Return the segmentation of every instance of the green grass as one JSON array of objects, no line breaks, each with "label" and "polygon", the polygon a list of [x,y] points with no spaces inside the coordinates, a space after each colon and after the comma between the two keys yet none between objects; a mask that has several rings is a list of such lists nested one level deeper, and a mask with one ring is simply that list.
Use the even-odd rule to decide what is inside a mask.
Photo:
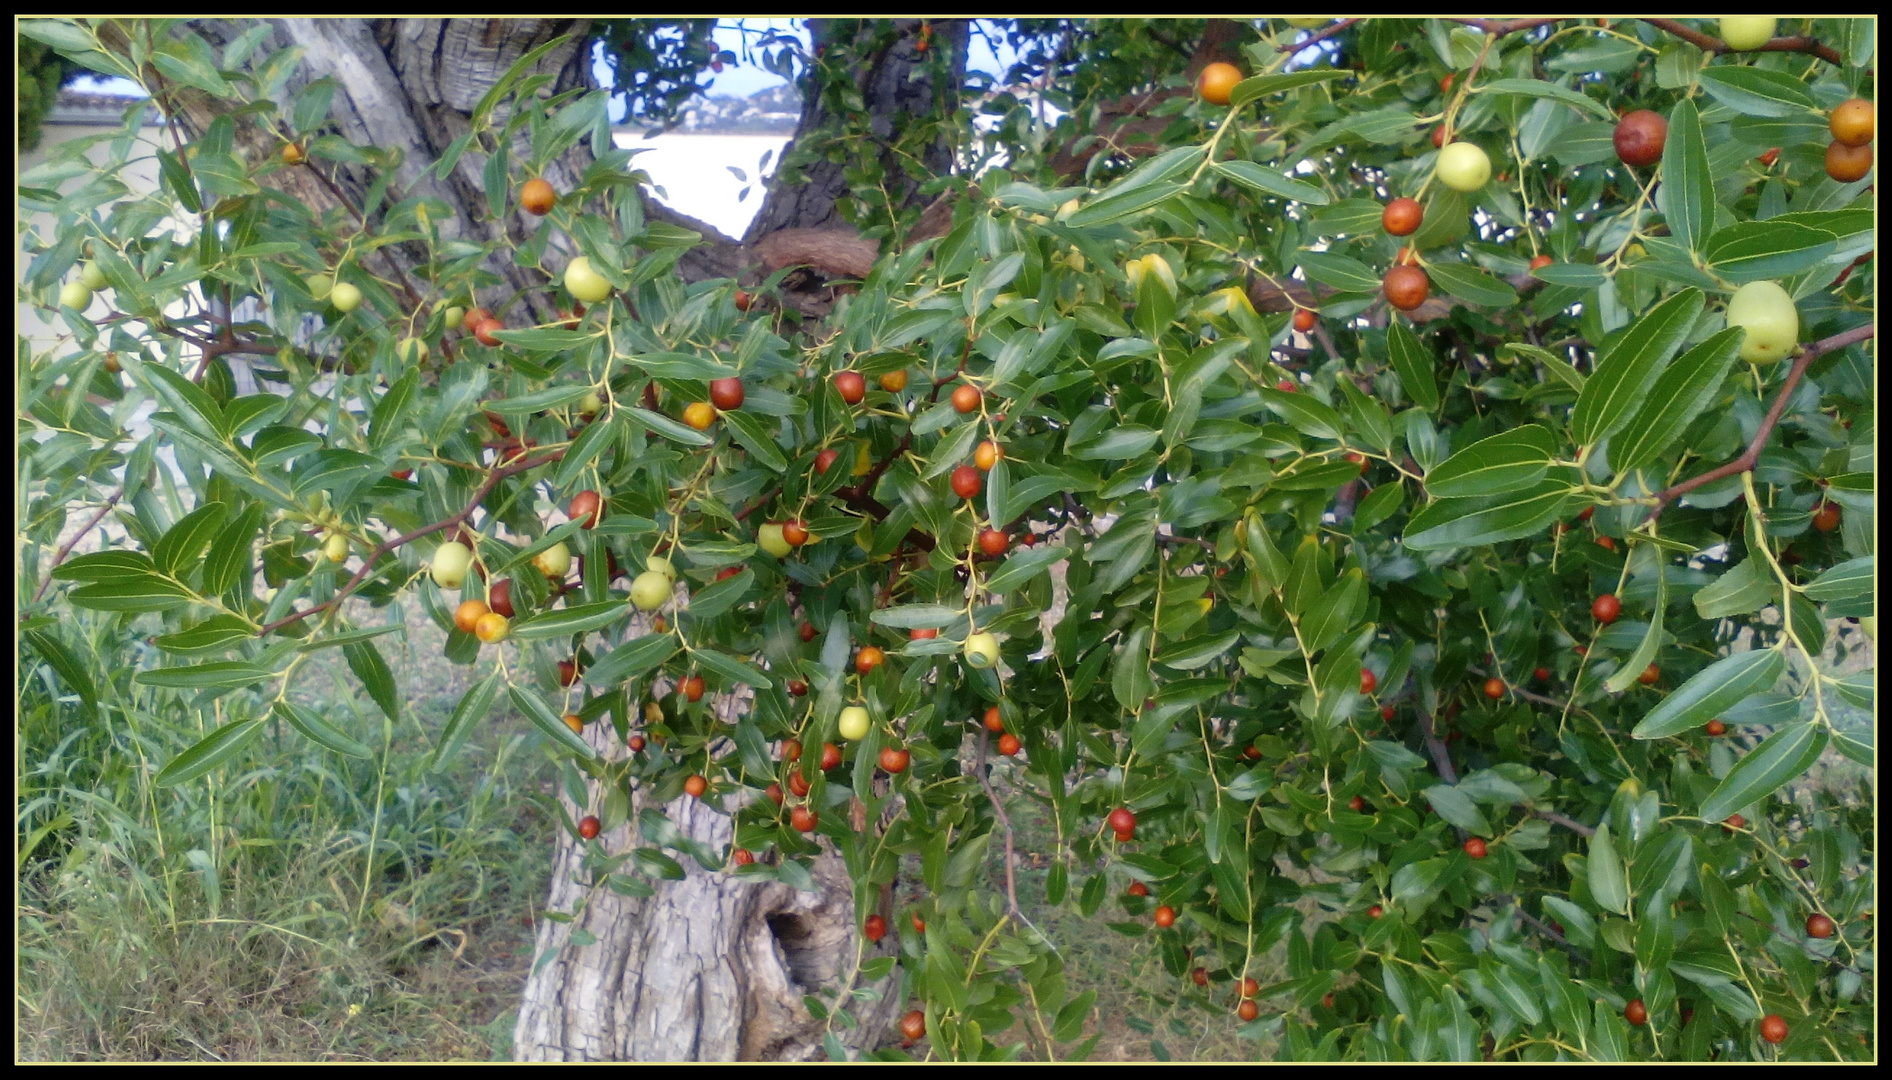
[{"label": "green grass", "polygon": [[[486,1060],[509,1053],[512,1016],[529,961],[532,909],[544,896],[550,829],[543,792],[553,774],[518,722],[497,712],[447,771],[426,772],[434,734],[466,683],[467,670],[439,661],[440,632],[416,617],[405,638],[379,638],[408,704],[398,724],[388,722],[354,685],[337,650],[315,654],[292,694],[376,749],[373,759],[349,759],[318,750],[291,731],[267,733],[235,766],[171,789],[152,787],[152,770],[226,717],[227,698],[195,708],[182,696],[157,697],[120,675],[101,688],[102,716],[86,720],[70,698],[57,704],[29,667],[19,690],[19,835],[24,851],[20,867],[18,1056],[33,1060]],[[112,671],[110,622],[83,615],[63,636],[99,672]]]}]

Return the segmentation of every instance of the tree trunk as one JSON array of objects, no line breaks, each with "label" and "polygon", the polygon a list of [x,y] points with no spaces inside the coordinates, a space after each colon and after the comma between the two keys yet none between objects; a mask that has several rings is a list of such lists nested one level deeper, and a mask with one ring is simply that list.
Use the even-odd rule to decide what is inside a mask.
[{"label": "tree trunk", "polygon": [[[803,995],[848,983],[861,960],[890,953],[895,938],[863,952],[849,877],[832,851],[816,860],[814,893],[703,869],[687,858],[682,880],[655,882],[652,897],[626,897],[579,877],[582,848],[561,829],[554,838],[554,875],[546,909],[571,921],[542,920],[515,1030],[514,1053],[521,1060],[806,1060],[823,1058],[828,1023],[813,1019]],[[336,85],[330,121],[348,140],[400,154],[385,206],[410,197],[438,198],[452,211],[439,225],[443,236],[482,242],[504,236],[521,245],[540,224],[513,208],[497,221],[487,216],[482,154],[470,149],[443,180],[430,169],[453,141],[468,131],[474,105],[516,59],[545,42],[570,34],[538,67],[557,76],[549,93],[592,84],[586,20],[278,20],[256,56],[295,46],[305,50],[300,67],[280,96],[285,102],[316,78],[331,77]],[[712,241],[678,262],[687,280],[737,276],[753,261],[855,266],[878,250],[838,218],[834,202],[846,193],[842,164],[822,161],[804,171],[806,185],[778,173],[744,246],[651,202],[650,217],[688,224]],[[912,79],[916,20],[902,20],[895,43],[867,59],[860,87],[878,137],[955,99],[964,73],[965,22],[937,23],[932,46],[953,49],[951,86]],[[367,169],[315,160],[316,169],[282,170],[269,180],[321,213],[360,203],[374,178]],[[723,852],[731,839],[731,818],[687,796],[660,808],[686,836]],[[879,999],[851,1005],[860,1026],[833,1032],[850,1053],[881,1043],[901,1005],[882,987]],[[185,88],[167,88],[167,104],[188,128],[199,132],[231,104]],[[487,267],[503,281],[486,295],[489,301],[545,286],[542,272],[495,256]],[[380,248],[370,270],[404,284],[419,253]],[[547,179],[562,190],[573,187],[591,158],[583,145],[546,170]],[[643,800],[633,799],[630,823],[598,838],[614,854],[642,844],[634,828]],[[252,24],[209,21],[194,24],[216,47],[228,44]],[[604,723],[586,733],[603,754],[621,758],[626,752]],[[810,92],[797,136],[829,120],[827,108]],[[252,128],[251,161],[276,153],[274,140]],[[556,312],[545,295],[529,293],[533,317],[547,322]],[[951,168],[944,142],[926,156],[928,168]],[[910,192],[915,184],[895,169],[893,190]],[[837,255],[802,258],[826,241]],[[581,946],[571,940],[580,929],[595,939]],[[574,817],[591,811],[566,804]]]}]

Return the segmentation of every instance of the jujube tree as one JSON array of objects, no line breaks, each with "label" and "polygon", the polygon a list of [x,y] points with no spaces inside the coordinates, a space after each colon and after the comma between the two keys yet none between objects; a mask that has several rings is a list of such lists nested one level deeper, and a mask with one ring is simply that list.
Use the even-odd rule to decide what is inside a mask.
[{"label": "jujube tree", "polygon": [[[284,696],[309,650],[336,646],[384,709],[401,705],[373,638],[397,630],[342,603],[420,604],[448,634],[444,658],[483,673],[438,734],[438,758],[459,754],[502,700],[536,726],[564,774],[554,899],[518,1040],[528,1056],[644,1056],[679,987],[735,1017],[687,1052],[704,1056],[1082,1057],[1090,996],[1067,985],[1058,948],[1020,909],[1016,793],[1049,821],[1044,901],[1090,915],[1119,902],[1184,995],[1298,1059],[1860,1058],[1871,1029],[1871,799],[1807,777],[1872,764],[1872,674],[1848,656],[1872,634],[1874,203],[1853,151],[1871,144],[1871,22],[1809,19],[1802,35],[1684,20],[1353,20],[1194,24],[1200,45],[1164,52],[1130,26],[1013,22],[1019,66],[1065,114],[1053,125],[1008,91],[966,106],[965,26],[908,21],[827,29],[800,69],[805,121],[765,211],[826,191],[821,228],[735,247],[648,203],[570,34],[534,43],[445,121],[454,138],[432,161],[337,135],[332,79],[296,80],[294,54],[210,46],[188,25],[39,20],[22,30],[204,122],[159,155],[160,191],[130,196],[111,179],[134,144],[72,193],[72,152],[22,177],[22,207],[56,222],[30,234],[22,295],[67,331],[20,360],[30,520],[22,563],[28,646],[63,679],[84,680],[57,627],[68,607],[121,613],[171,658],[136,679],[223,700],[224,725],[162,766],[162,784],[235,763],[274,715],[327,755],[362,744]],[[720,912],[743,982],[649,926],[691,909]],[[116,514],[125,542],[79,556],[52,544],[69,502]],[[630,995],[623,965],[645,979],[626,1021],[574,1014],[559,985]],[[862,90],[926,98],[895,121],[862,103]],[[418,187],[472,173],[484,189],[456,204]],[[172,460],[187,513],[145,497]],[[907,81],[888,85],[867,56],[897,57]],[[157,407],[142,438],[122,423],[138,402]],[[1279,945],[1285,981],[1254,979]]]}]

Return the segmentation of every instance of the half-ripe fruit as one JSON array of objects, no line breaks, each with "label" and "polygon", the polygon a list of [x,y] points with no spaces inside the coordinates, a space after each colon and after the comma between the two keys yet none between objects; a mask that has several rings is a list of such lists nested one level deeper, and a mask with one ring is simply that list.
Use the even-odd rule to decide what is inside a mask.
[{"label": "half-ripe fruit", "polygon": [[486,602],[474,598],[463,601],[455,610],[453,620],[456,629],[463,633],[474,633],[478,620],[491,610]]},{"label": "half-ripe fruit", "polygon": [[882,749],[878,757],[878,763],[881,769],[890,774],[898,774],[903,772],[907,769],[910,759],[910,754],[907,750],[889,746]]},{"label": "half-ripe fruit", "polygon": [[839,452],[830,448],[825,448],[817,452],[814,463],[814,469],[817,474],[826,474],[840,456]]},{"label": "half-ripe fruit", "polygon": [[862,648],[857,652],[854,663],[857,673],[861,675],[867,675],[884,662],[884,653],[880,648],[870,645]]},{"label": "half-ripe fruit", "polygon": [[550,581],[562,581],[569,570],[572,562],[571,550],[562,541],[538,553],[533,557],[532,562]]},{"label": "half-ripe fruit", "polygon": [[693,774],[685,780],[683,787],[685,793],[694,798],[700,798],[707,790],[708,783],[706,779],[700,775]]},{"label": "half-ripe fruit", "polygon": [[1621,602],[1614,594],[1604,594],[1594,598],[1591,607],[1592,616],[1595,621],[1606,625],[1612,623],[1619,616],[1621,609]]},{"label": "half-ripe fruit", "polygon": [[783,540],[792,547],[797,548],[806,544],[810,538],[810,534],[806,527],[799,521],[790,521],[782,523],[782,532]]},{"label": "half-ripe fruit", "polygon": [[505,640],[509,633],[509,619],[496,613],[490,612],[477,620],[474,633],[479,640],[487,644],[495,644]]},{"label": "half-ripe fruit", "polygon": [[985,710],[982,721],[984,727],[989,731],[995,733],[1002,733],[1004,729],[1000,707],[996,705],[991,705]]},{"label": "half-ripe fruit", "polygon": [[1873,153],[1871,144],[1855,147],[1850,147],[1838,141],[1832,141],[1825,152],[1824,162],[1827,175],[1837,183],[1851,183],[1865,177],[1872,167]]},{"label": "half-ripe fruit", "polygon": [[714,423],[717,414],[713,406],[706,402],[692,402],[683,409],[682,418],[685,424],[698,431],[706,430]]},{"label": "half-ripe fruit", "polygon": [[953,391],[950,398],[953,409],[962,414],[966,414],[976,411],[979,407],[982,397],[981,391],[976,387],[969,384],[962,384]]},{"label": "half-ripe fruit", "polygon": [[1198,76],[1196,89],[1199,97],[1205,102],[1213,105],[1222,106],[1229,104],[1231,93],[1242,77],[1239,69],[1231,64],[1218,61],[1205,66]]},{"label": "half-ripe fruit", "polygon": [[1311,309],[1297,307],[1292,318],[1293,329],[1301,333],[1307,333],[1313,330],[1317,322],[1317,317]]},{"label": "half-ripe fruit", "polygon": [[882,390],[891,393],[898,393],[906,387],[909,376],[904,368],[894,371],[881,374],[878,378],[878,384]]},{"label": "half-ripe fruit", "polygon": [[582,734],[584,725],[582,719],[575,714],[568,713],[563,715],[561,719],[567,728],[571,730],[574,734]]},{"label": "half-ripe fruit", "polygon": [[534,215],[542,216],[550,212],[556,202],[556,193],[550,184],[542,178],[534,178],[529,180],[521,187],[519,199],[522,209]]},{"label": "half-ripe fruit", "polygon": [[998,461],[1004,457],[1003,451],[999,444],[991,440],[984,440],[975,449],[973,458],[975,466],[982,471],[990,471]]},{"label": "half-ripe fruit", "polygon": [[1486,680],[1483,686],[1483,693],[1489,698],[1495,700],[1503,697],[1506,689],[1504,682],[1500,679],[1494,677]]},{"label": "half-ripe fruit", "polygon": [[1872,103],[1863,99],[1852,98],[1834,107],[1829,116],[1829,129],[1834,140],[1848,147],[1860,147],[1870,143],[1874,135],[1874,115]]},{"label": "half-ripe fruit", "polygon": [[1018,738],[1010,733],[1000,735],[996,745],[1000,754],[1006,756],[1015,756],[1021,748],[1021,744]]}]

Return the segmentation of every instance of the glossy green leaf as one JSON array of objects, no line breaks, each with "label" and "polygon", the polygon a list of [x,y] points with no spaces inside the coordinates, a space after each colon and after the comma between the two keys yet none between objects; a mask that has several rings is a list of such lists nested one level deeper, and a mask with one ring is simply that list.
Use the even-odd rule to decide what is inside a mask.
[{"label": "glossy green leaf", "polygon": [[1650,387],[1679,348],[1704,307],[1704,297],[1698,289],[1686,289],[1673,296],[1630,325],[1609,351],[1600,357],[1595,370],[1580,392],[1571,420],[1571,436],[1580,445],[1590,445],[1622,428],[1646,399]]},{"label": "glossy green leaf", "polygon": [[1651,464],[1678,439],[1702,411],[1712,404],[1731,370],[1744,333],[1736,327],[1719,332],[1681,355],[1658,377],[1648,397],[1621,432],[1612,439],[1609,455],[1611,465],[1620,475]]},{"label": "glossy green leaf", "polygon": [[1601,908],[1619,914],[1628,914],[1628,900],[1627,881],[1623,862],[1617,851],[1610,834],[1609,823],[1605,821],[1597,825],[1595,834],[1591,838],[1587,863],[1589,889],[1592,897]]},{"label": "glossy green leaf", "polygon": [[340,730],[311,709],[279,699],[273,706],[274,713],[306,738],[320,746],[345,756],[367,758],[372,756],[371,749]]},{"label": "glossy green leaf", "polygon": [[1435,498],[1490,496],[1530,488],[1542,480],[1555,456],[1556,447],[1553,434],[1542,425],[1531,424],[1502,432],[1473,444],[1454,454],[1425,476],[1425,489]]},{"label": "glossy green leaf", "polygon": [[1547,527],[1557,517],[1570,490],[1568,483],[1548,479],[1533,487],[1499,496],[1480,498],[1436,499],[1410,517],[1403,543],[1412,550],[1437,550],[1478,545],[1531,536]]},{"label": "glossy green leaf", "polygon": [[488,676],[473,684],[461,697],[443,729],[429,762],[429,771],[438,772],[455,756],[470,736],[473,729],[487,714],[495,698],[502,677],[499,669],[495,668]]},{"label": "glossy green leaf", "polygon": [[560,716],[532,691],[515,685],[509,685],[508,694],[516,709],[530,720],[537,729],[556,745],[585,760],[596,759],[596,751],[566,725]]},{"label": "glossy green leaf", "polygon": [[265,668],[239,661],[220,661],[188,666],[153,669],[139,672],[133,681],[141,684],[174,689],[203,689],[230,688],[254,685],[273,678],[275,673]]},{"label": "glossy green leaf", "polygon": [[1391,362],[1408,397],[1421,409],[1429,411],[1436,409],[1440,401],[1433,360],[1412,332],[1396,319],[1389,324],[1387,331],[1387,344]]},{"label": "glossy green leaf", "polygon": [[1662,738],[1697,729],[1738,702],[1770,689],[1779,679],[1785,669],[1785,661],[1778,649],[1755,649],[1725,657],[1697,673],[1650,711],[1631,733],[1637,739]]},{"label": "glossy green leaf", "polygon": [[171,787],[200,778],[234,758],[263,732],[264,718],[226,723],[174,758],[158,773],[152,782],[159,787]]},{"label": "glossy green leaf", "polygon": [[370,697],[390,720],[398,720],[400,700],[392,671],[376,646],[371,641],[361,640],[344,645],[343,652],[350,669],[362,682]]},{"label": "glossy green leaf", "polygon": [[1699,814],[1704,821],[1720,822],[1742,808],[1759,801],[1806,772],[1825,748],[1829,739],[1828,729],[1822,724],[1797,723],[1780,729],[1738,761],[1703,804]]}]

